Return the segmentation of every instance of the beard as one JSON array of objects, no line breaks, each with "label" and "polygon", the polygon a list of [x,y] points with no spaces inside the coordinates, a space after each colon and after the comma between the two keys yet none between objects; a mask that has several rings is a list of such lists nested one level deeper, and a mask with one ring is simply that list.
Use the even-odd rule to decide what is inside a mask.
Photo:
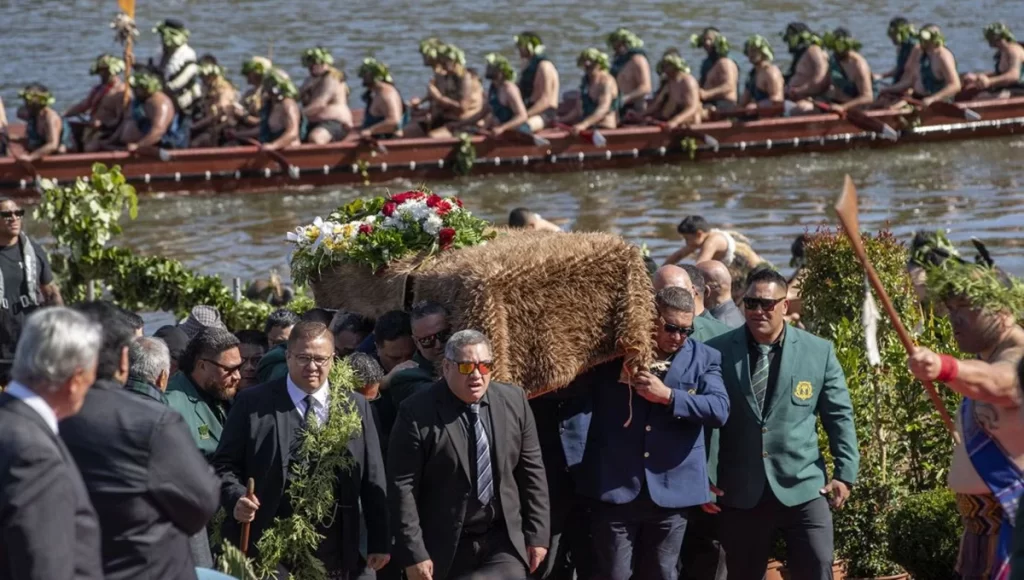
[{"label": "beard", "polygon": [[203,389],[217,399],[223,401],[231,401],[237,392],[239,384],[237,381],[231,383],[223,384],[215,380],[211,380],[203,385]]}]

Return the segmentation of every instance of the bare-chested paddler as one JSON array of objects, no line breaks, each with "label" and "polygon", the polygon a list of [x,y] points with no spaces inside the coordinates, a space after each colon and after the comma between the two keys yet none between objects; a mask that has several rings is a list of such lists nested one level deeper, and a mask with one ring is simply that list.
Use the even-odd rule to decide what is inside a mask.
[{"label": "bare-chested paddler", "polygon": [[1024,46],[1017,42],[1013,34],[1005,24],[998,22],[984,28],[984,36],[988,44],[997,51],[994,56],[994,71],[970,73],[963,76],[964,90],[975,89],[981,91],[974,97],[980,99],[1007,98],[1024,94]]},{"label": "bare-chested paddler", "polygon": [[164,83],[160,76],[147,70],[136,70],[129,79],[133,97],[119,129],[112,139],[103,143],[103,149],[123,149],[130,152],[153,147],[164,149],[183,149],[188,147],[190,143],[189,125],[182,123],[182,114],[178,112],[174,102],[164,91]]},{"label": "bare-chested paddler", "polygon": [[264,104],[261,114],[261,122],[257,128],[237,132],[237,138],[258,138],[264,149],[277,150],[300,145],[308,130],[307,122],[298,103],[298,90],[286,72],[275,68],[266,73],[262,89]]},{"label": "bare-chested paddler", "polygon": [[364,58],[358,72],[365,88],[362,98],[366,106],[360,136],[364,138],[385,138],[401,137],[406,121],[403,102],[400,94],[395,86],[387,65],[373,58]]},{"label": "bare-chested paddler", "polygon": [[692,35],[690,44],[695,48],[702,48],[708,54],[701,64],[699,79],[701,101],[707,107],[719,110],[726,110],[736,108],[739,98],[738,80],[739,76],[739,65],[729,56],[730,45],[726,37],[717,28],[709,27],[704,29],[700,35]]},{"label": "bare-chested paddler", "polygon": [[264,78],[273,68],[271,60],[260,56],[255,56],[242,63],[241,72],[245,77],[249,86],[241,97],[241,111],[238,126],[242,128],[251,128],[258,127],[264,100],[263,88]]},{"label": "bare-chested paddler", "polygon": [[124,111],[124,97],[125,85],[120,75],[125,71],[125,64],[123,60],[111,55],[104,54],[98,57],[90,69],[90,73],[99,76],[100,83],[93,87],[85,98],[65,111],[63,117],[83,116],[88,124],[82,135],[82,147],[85,152],[99,152],[102,141],[111,137],[120,125]]},{"label": "bare-chested paddler", "polygon": [[55,100],[51,92],[42,84],[30,84],[20,91],[19,95],[23,100],[27,115],[26,124],[25,145],[26,153],[17,154],[16,158],[22,161],[33,162],[46,156],[74,151],[74,142],[70,126],[52,106]]},{"label": "bare-chested paddler", "polygon": [[422,97],[413,97],[409,103],[411,110],[411,118],[419,126],[422,133],[427,134],[432,130],[444,124],[440,111],[430,96],[435,91],[443,91],[447,84],[446,71],[439,65],[438,51],[445,44],[435,36],[420,41],[419,49],[424,66],[432,70],[432,77],[428,84],[426,96]]},{"label": "bare-chested paddler", "polygon": [[644,43],[636,34],[625,28],[619,28],[608,36],[607,42],[613,53],[610,72],[615,79],[619,89],[619,121],[624,121],[629,113],[641,116],[645,113],[646,99],[652,90],[651,69],[648,57],[642,48]]},{"label": "bare-chested paddler", "polygon": [[303,112],[308,121],[308,132],[306,143],[325,144],[342,140],[353,127],[353,116],[348,104],[349,90],[344,74],[333,66],[334,58],[327,50],[321,47],[306,49],[302,55],[302,65],[308,68],[309,76],[300,87],[299,96]]},{"label": "bare-chested paddler", "polygon": [[746,42],[744,46],[744,52],[753,66],[749,73],[745,84],[745,88],[740,105],[749,110],[781,103],[785,100],[784,93],[785,82],[782,72],[774,62],[774,53],[768,40],[760,35],[752,35]]},{"label": "bare-chested paddler", "polygon": [[[450,138],[457,127],[469,120],[478,118],[484,107],[484,99],[482,83],[478,76],[467,69],[464,51],[453,45],[447,44],[438,49],[438,62],[444,71],[446,81],[443,86],[443,90],[438,90],[435,85],[431,85],[431,100],[438,110],[441,124],[429,132],[429,136],[435,138]],[[414,134],[407,131],[405,136],[410,137]]]},{"label": "bare-chested paddler", "polygon": [[490,82],[488,97],[488,105],[485,109],[485,133],[494,136],[499,136],[509,130],[515,130],[527,122],[527,110],[519,89],[515,82],[516,78],[515,70],[509,60],[502,55],[495,53],[486,54],[485,60],[487,64],[485,75]]},{"label": "bare-chested paddler", "polygon": [[1016,316],[1024,306],[1024,284],[989,267],[970,264],[952,264],[950,259],[942,266],[929,269],[927,274],[930,297],[946,304],[959,350],[974,357],[962,361],[919,346],[908,361],[911,372],[921,381],[938,381],[964,397],[956,418],[959,440],[955,443],[948,478],[949,487],[957,494],[957,504],[964,527],[956,569],[959,578],[980,579],[1009,579],[1009,554],[1017,505],[1024,496],[1024,403],[1017,372],[1024,352],[1024,330],[1018,324]]},{"label": "bare-chested paddler", "polygon": [[236,125],[239,112],[238,91],[225,76],[223,68],[218,64],[200,59],[199,73],[203,86],[203,97],[200,103],[200,118],[192,125],[191,147],[216,147],[226,143],[226,129]]},{"label": "bare-chested paddler", "polygon": [[686,125],[698,123],[702,115],[702,107],[698,82],[690,73],[690,68],[679,54],[668,54],[663,56],[658,66],[664,77],[664,88],[647,109],[648,116],[653,119],[665,122],[666,129],[673,129]]},{"label": "bare-chested paddler", "polygon": [[[962,86],[953,54],[945,45],[945,39],[937,25],[929,24],[922,28],[918,35],[920,49],[912,56],[908,66],[914,74],[905,76],[901,81],[881,91],[887,94],[901,95],[912,88],[914,97],[920,99],[925,108],[935,101],[951,100],[961,90]],[[894,108],[902,108],[905,103],[901,100],[893,105]]]},{"label": "bare-chested paddler", "polygon": [[830,88],[825,95],[833,111],[841,112],[846,110],[865,107],[873,103],[875,94],[870,66],[865,58],[859,52],[862,44],[849,33],[847,29],[841,27],[825,35],[824,44],[833,53],[829,61]]},{"label": "bare-chested paddler", "polygon": [[811,112],[815,110],[812,98],[824,96],[830,86],[829,67],[829,57],[822,45],[822,39],[801,22],[795,22],[788,25],[783,37],[792,56],[792,61],[789,72],[785,76],[786,86],[785,97],[796,102],[795,112]]},{"label": "bare-chested paddler", "polygon": [[580,53],[577,60],[577,66],[584,70],[584,74],[580,89],[580,97],[573,111],[558,118],[558,122],[572,125],[572,134],[577,135],[581,132],[594,127],[605,129],[613,129],[617,127],[617,102],[619,97],[618,88],[614,77],[610,74],[608,55],[595,48],[588,48]]},{"label": "bare-chested paddler", "polygon": [[522,63],[518,84],[523,100],[527,107],[529,129],[535,133],[552,124],[557,116],[560,96],[560,80],[558,72],[553,63],[545,54],[545,47],[537,33],[526,31],[514,37],[514,41],[518,49]]}]

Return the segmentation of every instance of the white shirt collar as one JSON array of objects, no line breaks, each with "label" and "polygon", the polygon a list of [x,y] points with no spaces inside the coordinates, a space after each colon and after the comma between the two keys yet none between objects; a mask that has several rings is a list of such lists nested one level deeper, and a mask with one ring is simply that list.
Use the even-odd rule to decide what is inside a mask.
[{"label": "white shirt collar", "polygon": [[54,434],[58,434],[58,419],[52,408],[43,398],[33,391],[25,386],[13,380],[4,391],[14,397],[19,399],[36,412],[50,428]]},{"label": "white shirt collar", "polygon": [[303,414],[305,413],[305,399],[307,395],[311,394],[318,405],[318,409],[326,409],[328,400],[329,390],[329,381],[325,381],[317,390],[311,393],[307,393],[297,386],[289,375],[287,378],[287,391],[292,401],[298,410]]}]

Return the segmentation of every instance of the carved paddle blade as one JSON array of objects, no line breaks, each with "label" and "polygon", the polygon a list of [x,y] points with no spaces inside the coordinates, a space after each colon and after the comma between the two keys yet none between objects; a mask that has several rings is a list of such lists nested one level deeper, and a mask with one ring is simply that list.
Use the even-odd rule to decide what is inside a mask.
[{"label": "carved paddle blade", "polygon": [[834,206],[843,227],[852,239],[860,240],[860,232],[858,214],[858,198],[856,189],[850,176],[846,174],[842,193]]}]

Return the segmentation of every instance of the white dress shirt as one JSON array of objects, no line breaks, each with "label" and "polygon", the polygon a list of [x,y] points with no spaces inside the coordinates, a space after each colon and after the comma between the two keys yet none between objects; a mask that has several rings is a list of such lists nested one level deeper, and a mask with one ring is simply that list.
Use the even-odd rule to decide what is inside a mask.
[{"label": "white dress shirt", "polygon": [[58,420],[56,415],[53,410],[47,402],[35,392],[16,381],[12,381],[4,391],[14,397],[19,399],[41,416],[44,421],[50,428],[54,434],[58,434]]},{"label": "white dress shirt", "polygon": [[319,425],[323,425],[327,422],[329,413],[329,382],[325,381],[317,390],[312,393],[308,393],[299,388],[293,381],[289,374],[287,381],[287,391],[300,416],[304,418],[306,413],[306,396],[311,394],[313,398],[314,410],[314,414]]}]

